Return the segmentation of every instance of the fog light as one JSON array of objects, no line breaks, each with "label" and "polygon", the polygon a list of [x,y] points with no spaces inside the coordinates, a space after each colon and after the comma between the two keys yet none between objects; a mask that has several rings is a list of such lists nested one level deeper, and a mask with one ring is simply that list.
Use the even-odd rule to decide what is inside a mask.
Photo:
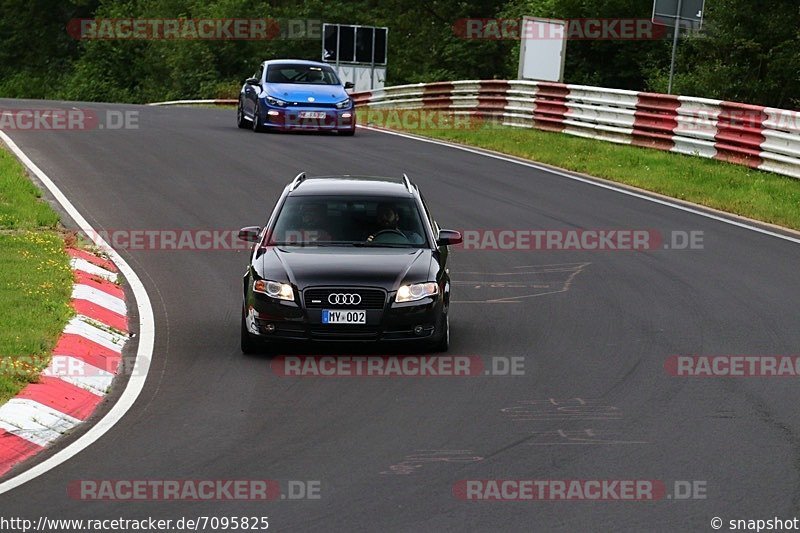
[{"label": "fog light", "polygon": [[265,331],[269,333],[271,333],[275,331],[275,325],[270,323],[264,326]]},{"label": "fog light", "polygon": [[419,325],[418,325],[414,327],[414,330],[413,330],[416,335],[421,335],[423,332],[423,326]]},{"label": "fog light", "polygon": [[269,110],[267,113],[268,115],[273,116],[278,116],[280,113],[277,111],[273,110]]},{"label": "fog light", "polygon": [[345,118],[351,118],[352,114],[350,113],[344,113],[340,115],[342,116],[340,117]]}]

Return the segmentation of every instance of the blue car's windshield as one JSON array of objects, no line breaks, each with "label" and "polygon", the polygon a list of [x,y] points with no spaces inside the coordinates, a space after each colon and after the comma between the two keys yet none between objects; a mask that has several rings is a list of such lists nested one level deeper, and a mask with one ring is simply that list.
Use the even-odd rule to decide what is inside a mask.
[{"label": "blue car's windshield", "polygon": [[329,67],[322,67],[310,65],[296,64],[281,64],[268,66],[266,81],[270,83],[316,84],[329,85],[339,85],[340,82],[333,70]]}]

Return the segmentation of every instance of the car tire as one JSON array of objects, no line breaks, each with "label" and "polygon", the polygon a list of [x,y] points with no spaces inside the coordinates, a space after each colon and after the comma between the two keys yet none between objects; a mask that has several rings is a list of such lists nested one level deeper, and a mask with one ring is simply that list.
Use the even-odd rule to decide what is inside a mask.
[{"label": "car tire", "polygon": [[243,110],[242,102],[240,98],[237,108],[237,124],[238,128],[243,129],[247,129],[252,127],[251,123],[245,116]]},{"label": "car tire", "polygon": [[436,353],[443,353],[449,351],[450,340],[449,313],[445,313],[440,329],[440,333],[432,345],[432,351]]},{"label": "car tire", "polygon": [[254,132],[260,133],[265,131],[266,129],[262,124],[262,120],[260,106],[257,102],[254,112],[254,117],[252,123],[252,128]]}]

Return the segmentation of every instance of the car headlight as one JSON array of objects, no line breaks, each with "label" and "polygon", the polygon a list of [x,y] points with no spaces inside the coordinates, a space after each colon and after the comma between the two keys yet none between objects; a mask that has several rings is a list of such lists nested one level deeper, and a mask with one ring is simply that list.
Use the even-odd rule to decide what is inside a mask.
[{"label": "car headlight", "polygon": [[288,105],[289,104],[285,101],[275,98],[271,96],[266,96],[266,100],[269,105],[280,107],[284,107]]},{"label": "car headlight", "polygon": [[336,108],[339,109],[344,109],[349,107],[351,103],[351,99],[350,98],[346,98],[346,99],[336,103]]},{"label": "car headlight", "polygon": [[294,301],[294,294],[293,289],[290,284],[282,283],[266,280],[255,280],[253,284],[253,291],[265,294],[270,297],[283,300]]},{"label": "car headlight", "polygon": [[401,286],[398,290],[395,300],[397,303],[415,301],[438,294],[439,290],[438,284],[434,282],[428,282],[426,283],[421,283]]}]

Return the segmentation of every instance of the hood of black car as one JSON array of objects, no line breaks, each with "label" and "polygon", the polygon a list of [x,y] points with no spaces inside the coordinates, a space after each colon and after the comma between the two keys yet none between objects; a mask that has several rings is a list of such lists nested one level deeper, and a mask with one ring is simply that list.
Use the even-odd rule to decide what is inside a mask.
[{"label": "hood of black car", "polygon": [[276,247],[269,247],[257,260],[255,265],[261,277],[278,281],[288,280],[300,289],[312,286],[362,286],[379,287],[389,291],[396,290],[401,284],[428,281],[430,276],[432,252],[428,249],[388,248],[298,247]]}]

